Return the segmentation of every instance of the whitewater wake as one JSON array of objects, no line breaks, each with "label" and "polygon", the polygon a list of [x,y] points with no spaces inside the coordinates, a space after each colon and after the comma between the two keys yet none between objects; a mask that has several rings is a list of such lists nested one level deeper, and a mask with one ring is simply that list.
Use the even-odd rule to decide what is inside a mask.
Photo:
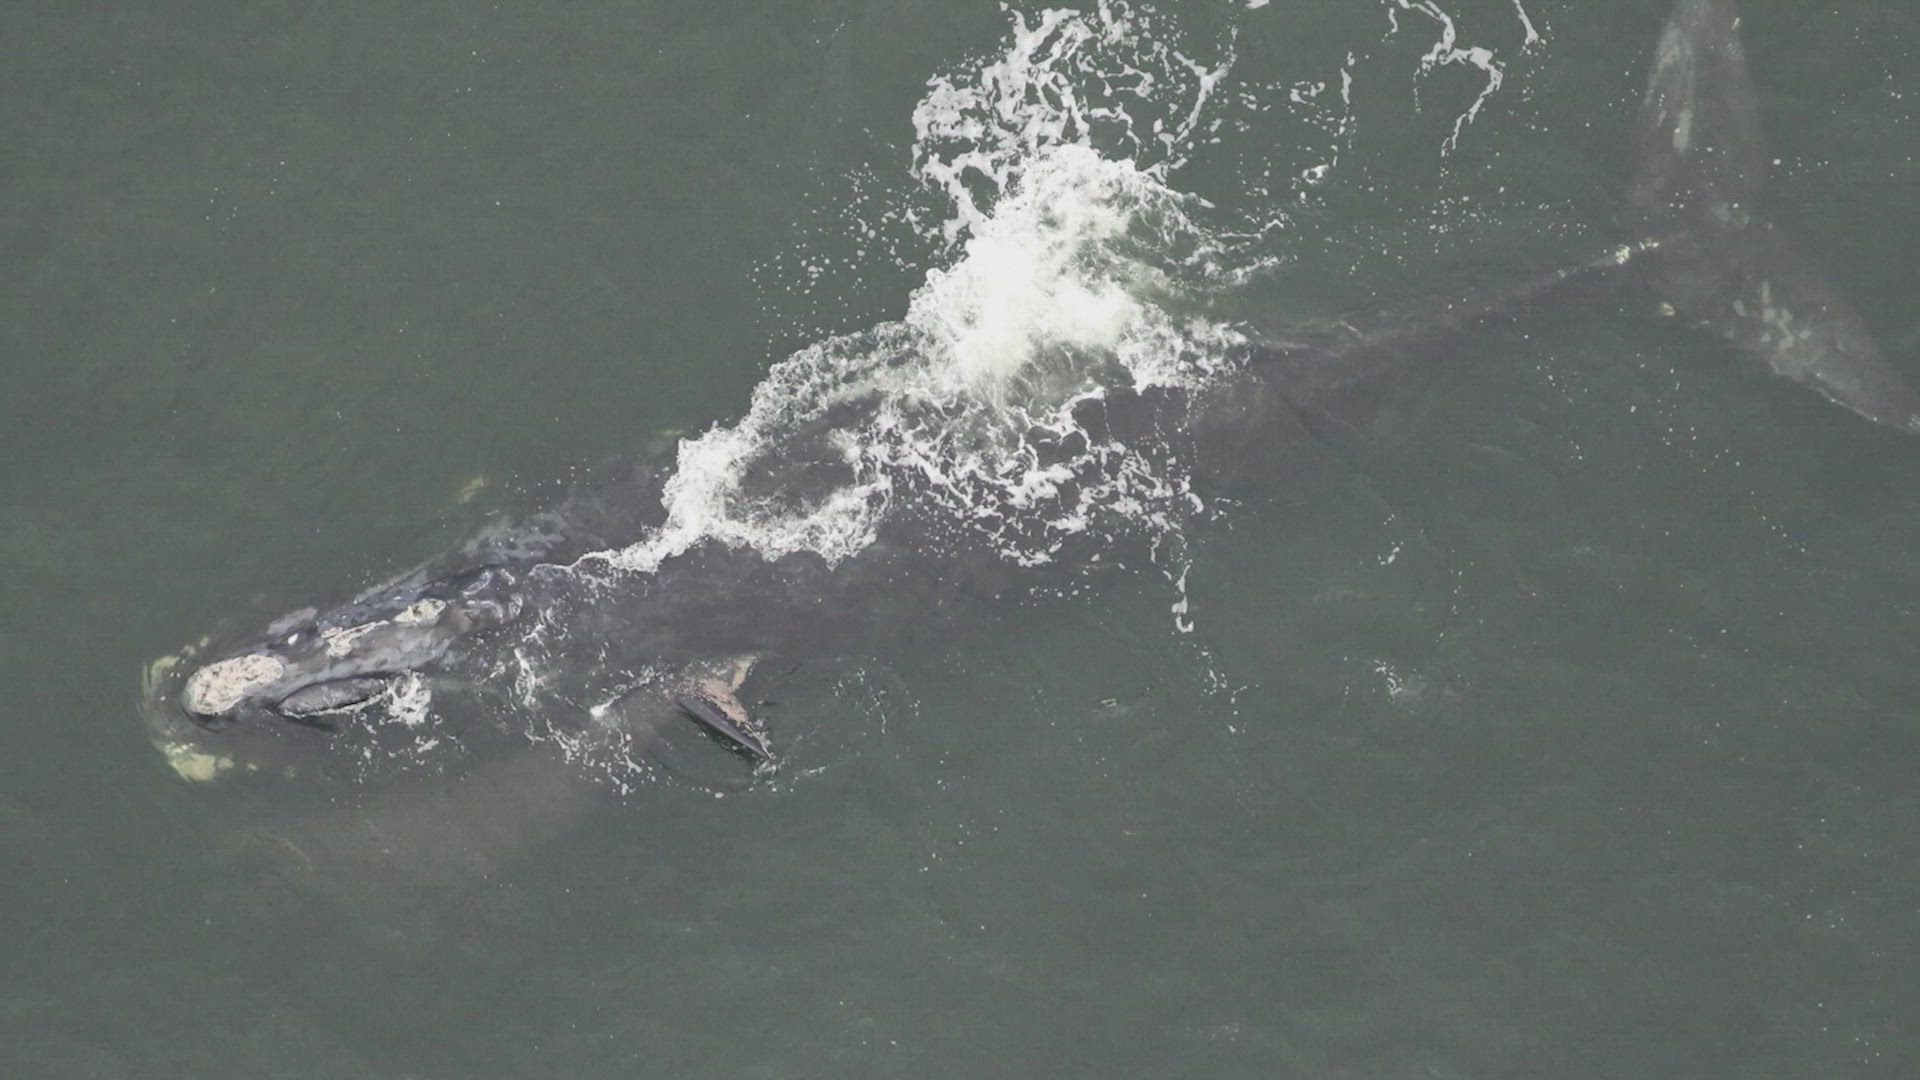
[{"label": "whitewater wake", "polygon": [[[1080,429],[1075,407],[1119,388],[1202,387],[1231,371],[1240,332],[1201,314],[1206,296],[1234,287],[1276,260],[1271,247],[1255,243],[1283,218],[1226,214],[1175,186],[1180,170],[1258,111],[1278,107],[1307,112],[1337,137],[1326,161],[1299,174],[1298,189],[1325,182],[1348,132],[1352,54],[1341,69],[1339,102],[1324,101],[1325,80],[1276,86],[1233,83],[1237,28],[1196,46],[1170,21],[1117,0],[1102,0],[1091,10],[1011,11],[1003,48],[974,64],[932,77],[912,113],[911,180],[945,209],[936,219],[905,206],[883,212],[908,217],[946,255],[912,294],[904,319],[821,341],[772,366],[743,417],[683,442],[665,491],[666,523],[640,541],[590,558],[620,571],[645,572],[707,540],[755,549],[771,559],[805,551],[837,563],[868,547],[906,487],[941,504],[955,524],[997,529],[1001,556],[1024,566],[1052,560],[1065,537],[1103,528],[1173,538],[1203,506],[1180,465]],[[1489,74],[1486,88],[1456,121],[1442,151],[1450,150],[1501,79],[1489,49],[1459,45],[1453,21],[1435,3],[1396,0],[1383,8],[1390,30],[1407,11],[1433,19],[1441,33],[1420,64],[1468,64]],[[797,431],[830,456],[838,482],[821,487],[818,461],[808,462],[812,483],[781,483],[782,461]],[[1056,445],[1077,434],[1086,449],[1069,461],[1036,452],[1035,432]],[[1515,3],[1531,45],[1538,35]]]},{"label": "whitewater wake", "polygon": [[[908,494],[940,504],[954,526],[993,529],[1000,556],[1030,566],[1054,559],[1064,538],[1106,528],[1173,534],[1198,507],[1189,480],[1175,466],[1082,430],[1075,408],[1116,388],[1196,387],[1220,376],[1241,338],[1232,328],[1168,305],[1211,287],[1194,266],[1231,262],[1201,200],[1177,191],[1167,179],[1221,122],[1212,107],[1232,63],[1231,49],[1201,61],[1180,47],[1178,35],[1123,3],[1103,3],[1093,11],[1012,12],[1003,50],[955,73],[935,75],[912,112],[911,179],[945,209],[935,221],[904,205],[885,212],[908,218],[946,255],[911,295],[904,318],[816,343],[772,367],[742,418],[684,442],[665,492],[667,522],[651,536],[601,557],[618,570],[646,572],[711,539],[777,558],[805,550],[837,563],[870,546],[890,511]],[[818,431],[842,480],[829,486],[779,482],[782,455],[801,431]],[[1067,459],[1037,452],[1036,432],[1056,446],[1079,434],[1083,451]]]},{"label": "whitewater wake", "polygon": [[[662,493],[664,520],[631,544],[590,554],[557,572],[581,576],[602,599],[697,549],[720,543],[774,560],[811,553],[833,566],[860,557],[912,508],[912,542],[934,567],[946,552],[985,550],[1008,566],[1035,567],[1120,549],[1145,553],[1169,587],[1170,625],[1182,633],[1194,629],[1187,600],[1187,528],[1218,510],[1198,494],[1190,463],[1161,443],[1135,443],[1085,419],[1101,399],[1165,388],[1193,400],[1237,377],[1246,339],[1231,323],[1210,315],[1212,301],[1286,258],[1271,238],[1291,227],[1285,212],[1330,178],[1352,133],[1350,97],[1355,59],[1348,54],[1337,77],[1278,83],[1235,82],[1236,28],[1196,46],[1174,24],[1117,0],[1103,0],[1091,10],[1008,11],[1009,31],[999,51],[931,79],[911,114],[914,138],[899,198],[879,212],[911,225],[934,255],[900,319],[822,339],[771,366],[741,417],[681,441]],[[1182,171],[1269,108],[1297,112],[1327,136],[1323,158],[1286,181],[1262,180],[1250,207],[1227,208],[1179,188]],[[528,635],[500,675],[531,716],[553,696],[602,708],[632,685],[564,690],[586,643],[557,618]],[[537,732],[622,787],[642,764],[630,732],[573,732],[551,725]],[[1500,79],[1489,51],[1458,46],[1453,24],[1435,4],[1394,0],[1382,22],[1409,11],[1435,19],[1443,31],[1424,64],[1461,63],[1489,73],[1489,83],[1439,150],[1449,153]],[[1205,666],[1202,684],[1225,692],[1232,680]]]}]

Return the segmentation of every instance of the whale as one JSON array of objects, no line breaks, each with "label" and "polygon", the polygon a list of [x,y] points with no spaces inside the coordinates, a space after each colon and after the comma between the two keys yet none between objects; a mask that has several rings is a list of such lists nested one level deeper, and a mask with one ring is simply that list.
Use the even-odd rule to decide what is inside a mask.
[{"label": "whale", "polygon": [[[512,742],[528,713],[555,739],[653,739],[677,727],[702,733],[753,770],[780,760],[743,687],[768,666],[828,656],[851,641],[883,641],[1018,589],[1034,574],[1122,562],[1096,540],[1062,542],[1056,570],[1009,561],[994,538],[1020,523],[1003,519],[978,530],[954,528],[950,493],[904,468],[875,512],[870,536],[852,553],[768,552],[717,535],[671,549],[649,566],[622,565],[622,552],[668,526],[675,462],[643,461],[613,482],[574,493],[557,507],[493,524],[455,550],[333,603],[300,607],[259,629],[213,635],[154,661],[145,672],[140,703],[147,734],[177,775],[198,782],[245,774],[294,775],[338,760],[337,747],[391,729],[393,717],[434,694],[435,708],[465,717],[458,737]],[[1733,0],[1678,0],[1653,46],[1620,222],[1629,238],[1565,267],[1516,282],[1282,327],[1244,326],[1232,368],[1204,385],[1131,385],[1121,381],[1073,404],[1071,425],[1027,431],[1013,450],[1042,470],[1058,492],[1094,492],[1120,467],[1102,446],[1152,446],[1154,453],[1225,470],[1259,452],[1281,431],[1346,423],[1369,396],[1425,357],[1496,322],[1583,295],[1591,285],[1647,290],[1664,310],[1720,340],[1755,367],[1808,388],[1869,422],[1920,435],[1920,394],[1882,354],[1863,318],[1762,208],[1766,161],[1757,99]],[[826,416],[773,432],[747,481],[801,502],[860,489],[837,448],[850,423],[885,405],[878,397],[852,395]]]}]

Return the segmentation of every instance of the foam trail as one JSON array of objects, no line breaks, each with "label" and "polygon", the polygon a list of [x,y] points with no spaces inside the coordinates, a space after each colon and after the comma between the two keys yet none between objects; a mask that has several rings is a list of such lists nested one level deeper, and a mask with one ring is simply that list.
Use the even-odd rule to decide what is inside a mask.
[{"label": "foam trail", "polygon": [[1231,41],[1217,57],[1197,59],[1129,4],[1108,0],[1092,11],[1012,12],[1005,50],[968,71],[934,77],[914,111],[914,177],[948,206],[936,230],[954,254],[913,292],[903,319],[824,340],[773,365],[741,419],[685,441],[665,490],[666,524],[639,542],[595,558],[621,570],[646,572],[708,540],[754,549],[771,559],[805,550],[837,563],[868,546],[901,498],[940,504],[954,520],[999,529],[1002,557],[1025,565],[1048,560],[1064,538],[1131,515],[1151,529],[1174,529],[1189,510],[1188,485],[1167,462],[1149,461],[1130,448],[1090,438],[1079,457],[1041,459],[1029,436],[1076,434],[1075,406],[1112,389],[1199,384],[1219,374],[1239,336],[1223,326],[1174,316],[1150,298],[1180,293],[1185,264],[1221,244],[1195,213],[1205,206],[1168,185],[1198,139],[1217,127],[1218,88],[1232,65]]},{"label": "foam trail", "polygon": [[1513,0],[1515,11],[1524,31],[1523,48],[1528,48],[1541,42],[1542,38],[1536,29],[1521,0]]},{"label": "foam trail", "polygon": [[[1421,60],[1421,71],[1423,75],[1437,67],[1452,64],[1464,64],[1480,70],[1486,76],[1486,82],[1466,111],[1456,117],[1450,134],[1441,144],[1441,156],[1447,156],[1456,148],[1465,126],[1476,119],[1485,103],[1504,83],[1504,70],[1494,59],[1493,51],[1483,46],[1462,47],[1458,43],[1458,35],[1453,19],[1432,0],[1393,0],[1400,10],[1418,12],[1436,21],[1440,27],[1440,36]],[[1538,39],[1522,8],[1520,14],[1528,34],[1528,44]],[[1395,18],[1393,27],[1399,28]]]},{"label": "foam trail", "polygon": [[[1220,369],[1236,335],[1223,327],[1176,318],[1142,297],[1170,288],[1166,271],[1140,254],[1195,228],[1179,197],[1139,169],[1069,144],[1028,161],[1014,187],[966,239],[961,257],[914,292],[905,319],[812,346],[777,364],[756,389],[745,417],[682,443],[677,470],[666,486],[667,522],[657,533],[610,558],[620,569],[648,571],[705,539],[753,547],[772,558],[807,550],[837,562],[869,545],[888,508],[908,484],[960,514],[1021,513],[1038,532],[1070,531],[1093,509],[1082,502],[1100,495],[1164,502],[1177,482],[1144,464],[1111,477],[1099,493],[1081,488],[1073,504],[1049,505],[1068,478],[1085,479],[1085,461],[1040,461],[1027,441],[1031,429],[1067,432],[1076,403],[1104,392],[1117,377],[1134,388],[1198,384]],[[803,487],[766,481],[803,431],[842,481],[795,500]],[[1006,549],[1009,559],[1039,558],[1043,547]]]}]

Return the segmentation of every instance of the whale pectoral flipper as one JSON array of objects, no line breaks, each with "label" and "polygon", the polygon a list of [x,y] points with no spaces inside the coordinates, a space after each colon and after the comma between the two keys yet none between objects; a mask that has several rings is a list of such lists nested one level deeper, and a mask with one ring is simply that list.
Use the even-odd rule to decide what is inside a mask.
[{"label": "whale pectoral flipper", "polygon": [[1673,311],[1762,361],[1772,372],[1801,383],[1872,421],[1920,434],[1920,395],[1882,355],[1866,324],[1841,293],[1783,232],[1760,217],[1755,200],[1766,174],[1758,98],[1745,58],[1733,0],[1678,0],[1655,47],[1635,135],[1632,176],[1626,198],[1627,215],[1635,226],[1661,242],[1636,264],[1644,267],[1648,282]]},{"label": "whale pectoral flipper", "polygon": [[734,746],[761,761],[771,762],[772,756],[764,739],[757,732],[749,711],[738,696],[738,691],[759,658],[757,654],[746,654],[696,673],[675,692],[674,702],[682,711]]},{"label": "whale pectoral flipper", "polygon": [[682,752],[671,747],[677,740],[670,730],[685,720],[695,721],[699,730],[715,739],[699,738],[699,743],[719,742],[727,751],[746,755],[757,763],[773,761],[767,741],[738,692],[758,656],[744,655],[727,661],[699,661],[635,686],[591,712],[600,722],[612,724],[628,733],[668,770],[681,775],[698,769]]},{"label": "whale pectoral flipper", "polygon": [[730,688],[717,695],[705,689],[696,689],[678,695],[675,700],[680,709],[731,744],[762,761],[772,761],[772,756],[764,740],[751,730],[748,711]]}]

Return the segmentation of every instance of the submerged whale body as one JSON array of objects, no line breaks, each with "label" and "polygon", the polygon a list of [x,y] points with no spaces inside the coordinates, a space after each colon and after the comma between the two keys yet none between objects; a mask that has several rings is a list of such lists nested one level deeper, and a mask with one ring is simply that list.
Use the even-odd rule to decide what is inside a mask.
[{"label": "submerged whale body", "polygon": [[1656,44],[1635,138],[1635,170],[1626,199],[1629,223],[1665,240],[1642,267],[1653,288],[1680,315],[1717,334],[1780,375],[1806,385],[1870,420],[1920,434],[1920,395],[1885,361],[1863,319],[1786,236],[1758,213],[1757,195],[1767,173],[1755,92],[1737,31],[1739,20],[1732,0],[1681,0]]},{"label": "submerged whale body", "polygon": [[[477,716],[536,711],[551,739],[635,740],[674,724],[696,725],[752,762],[771,761],[772,749],[737,693],[759,657],[803,658],[829,652],[861,634],[878,639],[1015,583],[1024,569],[997,543],[1022,525],[1004,514],[956,527],[950,492],[903,467],[875,513],[871,534],[853,554],[831,559],[805,549],[770,556],[751,547],[698,536],[638,570],[609,555],[660,531],[672,470],[659,464],[523,523],[496,527],[456,552],[325,610],[302,608],[252,635],[167,656],[149,668],[143,710],[153,740],[183,777],[309,769],[338,740],[366,737],[372,716],[403,714],[435,693],[474,701]],[[1203,386],[1118,386],[1078,402],[1069,428],[1026,431],[1014,450],[1048,478],[1051,498],[1079,506],[1130,465],[1101,447],[1142,444],[1187,460],[1233,460],[1289,412],[1308,420],[1338,409],[1442,342],[1595,278],[1641,279],[1674,310],[1781,374],[1878,423],[1920,434],[1920,397],[1881,356],[1860,317],[1759,213],[1754,199],[1763,174],[1757,108],[1731,0],[1679,0],[1655,48],[1638,128],[1626,216],[1640,237],[1587,262],[1504,289],[1248,336],[1238,367]],[[749,464],[748,479],[799,501],[855,490],[834,450],[839,423],[870,415],[886,402],[856,393],[820,421],[779,431]],[[1062,561],[1099,555],[1065,538],[1048,550]],[[934,409],[904,422],[937,425],[950,420]]]}]

